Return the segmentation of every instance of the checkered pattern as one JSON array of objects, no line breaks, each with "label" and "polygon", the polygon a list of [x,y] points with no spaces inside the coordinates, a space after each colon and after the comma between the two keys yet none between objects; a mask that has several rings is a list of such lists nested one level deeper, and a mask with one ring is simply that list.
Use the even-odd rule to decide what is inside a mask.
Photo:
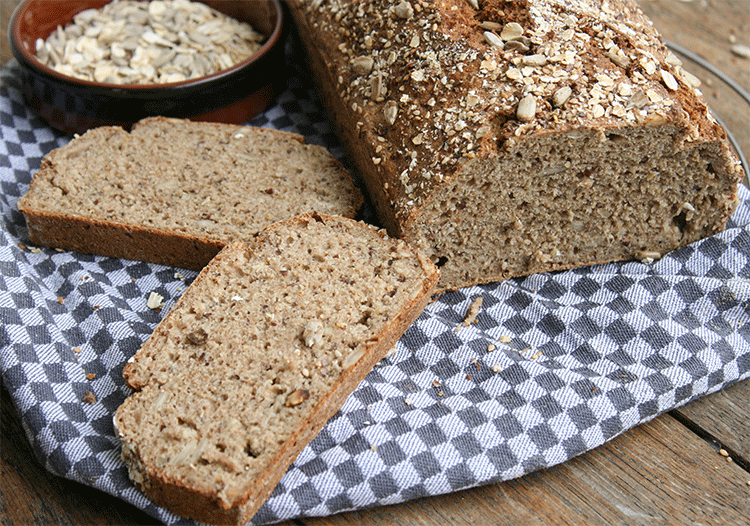
[{"label": "checkered pattern", "polygon": [[[750,376],[749,309],[750,295],[750,193],[742,189],[742,202],[726,232],[676,251],[651,265],[629,262],[538,275],[447,293],[431,304],[398,343],[395,353],[380,362],[319,434],[298,457],[254,520],[256,524],[398,502],[512,478],[566,461],[663,412]],[[45,153],[70,139],[53,131],[25,107],[20,95],[15,62],[0,69],[0,214],[0,365],[2,380],[16,404],[33,449],[49,471],[111,493],[138,506],[167,524],[191,524],[150,503],[129,482],[112,426],[112,414],[128,393],[121,376],[122,368],[193,279],[195,272],[144,263],[25,246],[26,230],[16,205]],[[347,161],[302,72],[295,71],[276,105],[250,124],[298,132]],[[484,304],[475,324],[461,325],[470,302],[481,296]],[[146,299],[155,290],[167,301],[161,312],[146,308]],[[89,392],[97,397],[93,403],[83,402]]]}]

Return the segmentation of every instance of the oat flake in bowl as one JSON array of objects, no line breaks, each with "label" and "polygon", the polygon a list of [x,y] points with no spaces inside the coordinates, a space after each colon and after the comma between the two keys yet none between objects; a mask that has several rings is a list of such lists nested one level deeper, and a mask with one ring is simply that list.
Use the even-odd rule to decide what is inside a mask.
[{"label": "oat flake in bowl", "polygon": [[[285,42],[290,29],[281,0],[203,0],[199,1],[175,0],[136,3],[129,0],[114,0],[121,10],[131,3],[131,20],[101,15],[110,0],[22,0],[10,20],[9,31],[11,49],[19,64],[21,90],[27,105],[53,127],[67,133],[82,133],[93,127],[112,125],[129,129],[132,124],[147,117],[158,116],[238,124],[245,123],[266,109],[285,86],[290,69],[286,67]],[[224,22],[202,21],[199,15],[204,9],[248,25],[262,37],[245,39],[258,46],[258,50],[228,67],[223,66],[237,60],[232,54],[246,45],[238,35],[245,33],[218,29]],[[67,56],[75,61],[97,64],[88,68],[89,78],[80,78],[59,71],[41,60],[61,60]],[[213,52],[221,69],[192,79],[187,76],[201,73],[204,62]],[[49,36],[60,41],[62,51],[51,51],[46,47]],[[138,81],[134,75],[151,74],[160,81]],[[188,14],[182,7],[197,3],[198,14]],[[39,57],[42,48],[55,57]],[[85,25],[76,24],[75,19],[88,21]],[[186,29],[191,24],[202,31]],[[103,62],[115,58],[114,65]],[[199,36],[204,29],[209,36]]]},{"label": "oat flake in bowl", "polygon": [[133,0],[115,0],[99,9],[87,9],[74,16],[73,22],[65,27],[59,26],[46,40],[39,38],[36,42],[36,56],[44,64],[62,74],[86,80],[111,84],[145,84],[178,82],[211,74],[227,68],[244,60],[260,49],[265,37],[247,23],[239,21],[201,3],[189,0],[156,0],[149,2]]}]

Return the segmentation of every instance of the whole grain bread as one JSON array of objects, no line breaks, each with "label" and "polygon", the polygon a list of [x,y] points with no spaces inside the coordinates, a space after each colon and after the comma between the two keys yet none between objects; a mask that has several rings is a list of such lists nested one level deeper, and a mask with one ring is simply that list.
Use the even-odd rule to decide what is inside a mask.
[{"label": "whole grain bread", "polygon": [[123,446],[122,454],[134,483],[155,503],[183,516],[214,524],[244,524],[253,516],[298,454],[423,310],[438,279],[438,268],[407,245],[366,224],[349,219],[316,214],[308,214],[272,225],[260,233],[253,244],[229,244],[205,267],[123,371],[128,384],[137,391],[116,411],[115,424]]},{"label": "whole grain bread", "polygon": [[84,252],[153,262],[200,270],[227,242],[249,240],[268,224],[310,211],[354,217],[362,204],[362,197],[347,171],[324,147],[305,144],[302,136],[270,129],[154,117],[138,122],[129,133],[119,127],[103,127],[91,130],[45,156],[27,194],[19,200],[19,209],[24,214],[31,243]]},{"label": "whole grain bread", "polygon": [[700,81],[682,67],[678,58],[666,48],[652,24],[632,0],[363,0],[289,1],[290,6],[324,102],[351,157],[365,181],[383,225],[424,252],[442,269],[438,289],[448,289],[520,275],[633,258],[650,261],[677,247],[722,230],[737,203],[737,186],[743,174],[721,128],[712,117],[698,88]]}]

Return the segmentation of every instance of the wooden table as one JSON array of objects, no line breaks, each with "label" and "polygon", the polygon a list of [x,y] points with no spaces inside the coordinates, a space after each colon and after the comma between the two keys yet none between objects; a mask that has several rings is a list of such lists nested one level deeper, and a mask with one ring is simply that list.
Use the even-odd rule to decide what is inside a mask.
[{"label": "wooden table", "polygon": [[[468,525],[483,524],[561,525],[565,524],[650,525],[676,524],[737,525],[750,523],[750,381],[746,381],[662,416],[628,432],[606,444],[564,464],[517,480],[366,511],[346,513],[327,518],[289,522],[285,526],[361,525]],[[7,393],[3,388],[0,423],[0,526],[60,524],[71,525],[152,525],[156,521],[130,505],[91,488],[49,475],[35,459],[22,431],[18,416]],[[641,5],[666,38],[703,56],[750,90],[750,61],[731,54],[731,43],[750,45],[750,0],[641,0]],[[746,153],[750,157],[750,107],[718,80],[687,61],[686,68],[701,78],[709,103],[737,138]],[[3,28],[18,0],[0,0]],[[3,64],[11,57],[3,39],[0,60]]]}]

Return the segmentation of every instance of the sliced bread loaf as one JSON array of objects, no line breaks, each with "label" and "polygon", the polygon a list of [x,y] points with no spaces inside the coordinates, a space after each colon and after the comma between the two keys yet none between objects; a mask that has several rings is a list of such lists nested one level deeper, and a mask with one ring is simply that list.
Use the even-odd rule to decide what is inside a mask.
[{"label": "sliced bread loaf", "polygon": [[633,258],[648,260],[722,230],[738,203],[737,189],[743,173],[724,131],[711,116],[695,76],[684,70],[634,0],[480,0],[403,1],[291,0],[287,3],[309,55],[307,61],[350,158],[367,186],[382,225],[430,257],[441,269],[440,289],[451,289],[523,275]]},{"label": "sliced bread loaf", "polygon": [[245,524],[264,502],[294,459],[424,308],[437,281],[438,268],[407,245],[366,224],[339,217],[309,214],[269,226],[250,244],[229,244],[199,275],[123,371],[128,384],[137,390],[117,411],[115,421],[132,481],[154,502],[184,516],[212,524]]},{"label": "sliced bread loaf", "polygon": [[347,171],[324,147],[305,144],[301,136],[275,130],[156,117],[146,119],[135,125],[130,133],[118,127],[104,127],[91,130],[47,155],[32,180],[30,191],[19,200],[19,209],[25,215],[31,243],[84,252],[200,269],[228,242],[248,240],[270,223],[311,211],[353,217],[361,207],[362,197]]}]

